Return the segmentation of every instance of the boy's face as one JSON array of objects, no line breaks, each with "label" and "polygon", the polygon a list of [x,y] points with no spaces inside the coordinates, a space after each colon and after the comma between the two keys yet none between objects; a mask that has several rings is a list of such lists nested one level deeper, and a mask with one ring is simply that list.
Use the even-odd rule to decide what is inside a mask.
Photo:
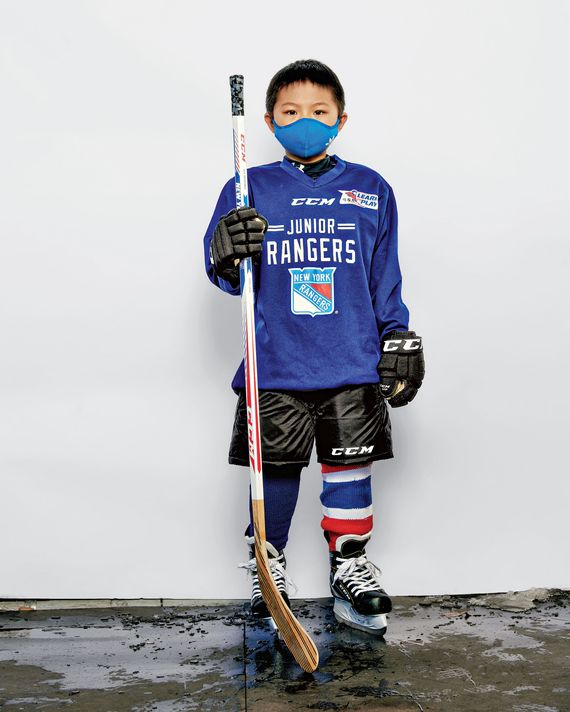
[{"label": "boy's face", "polygon": [[[281,88],[278,93],[273,115],[276,123],[281,126],[288,125],[301,118],[312,118],[332,126],[339,117],[337,105],[331,88],[315,84],[307,80],[293,83]],[[263,116],[271,131],[274,132],[271,115],[267,113]],[[348,117],[345,111],[340,117],[339,130],[341,130]]]}]

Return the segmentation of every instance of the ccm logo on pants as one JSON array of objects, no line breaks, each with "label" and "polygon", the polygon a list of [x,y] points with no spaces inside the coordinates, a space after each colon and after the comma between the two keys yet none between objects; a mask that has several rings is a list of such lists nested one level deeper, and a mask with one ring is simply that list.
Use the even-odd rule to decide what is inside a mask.
[{"label": "ccm logo on pants", "polygon": [[371,453],[373,451],[374,445],[368,447],[366,446],[361,446],[342,448],[332,448],[331,453],[333,456],[342,454],[351,455]]}]

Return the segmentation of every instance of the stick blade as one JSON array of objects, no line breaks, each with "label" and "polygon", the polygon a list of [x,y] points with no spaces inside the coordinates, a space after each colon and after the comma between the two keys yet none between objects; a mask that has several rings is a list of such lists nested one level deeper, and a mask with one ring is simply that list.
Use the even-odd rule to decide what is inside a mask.
[{"label": "stick blade", "polygon": [[294,615],[283,599],[272,577],[266,553],[260,551],[256,544],[257,574],[263,598],[271,615],[281,634],[286,645],[301,668],[307,672],[314,672],[318,666],[319,654],[315,644]]}]

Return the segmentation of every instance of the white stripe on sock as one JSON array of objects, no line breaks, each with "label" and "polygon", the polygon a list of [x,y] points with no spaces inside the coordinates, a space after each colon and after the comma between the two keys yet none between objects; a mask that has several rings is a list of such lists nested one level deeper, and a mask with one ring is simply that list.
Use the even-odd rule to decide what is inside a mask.
[{"label": "white stripe on sock", "polygon": [[373,514],[373,505],[368,506],[370,507],[355,509],[327,508],[323,506],[322,509],[325,516],[334,519],[365,519]]},{"label": "white stripe on sock", "polygon": [[366,478],[371,476],[371,463],[364,467],[330,472],[323,472],[322,475],[324,481],[329,482],[347,482],[359,480],[365,480]]}]

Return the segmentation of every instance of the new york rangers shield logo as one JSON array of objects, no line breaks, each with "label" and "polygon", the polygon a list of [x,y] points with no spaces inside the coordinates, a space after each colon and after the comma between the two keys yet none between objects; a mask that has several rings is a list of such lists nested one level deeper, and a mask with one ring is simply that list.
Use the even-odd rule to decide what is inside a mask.
[{"label": "new york rangers shield logo", "polygon": [[319,268],[315,267],[306,267],[304,268],[290,268],[291,280],[291,309],[294,314],[307,314],[313,316],[331,314],[334,309],[334,274],[336,267]]}]

